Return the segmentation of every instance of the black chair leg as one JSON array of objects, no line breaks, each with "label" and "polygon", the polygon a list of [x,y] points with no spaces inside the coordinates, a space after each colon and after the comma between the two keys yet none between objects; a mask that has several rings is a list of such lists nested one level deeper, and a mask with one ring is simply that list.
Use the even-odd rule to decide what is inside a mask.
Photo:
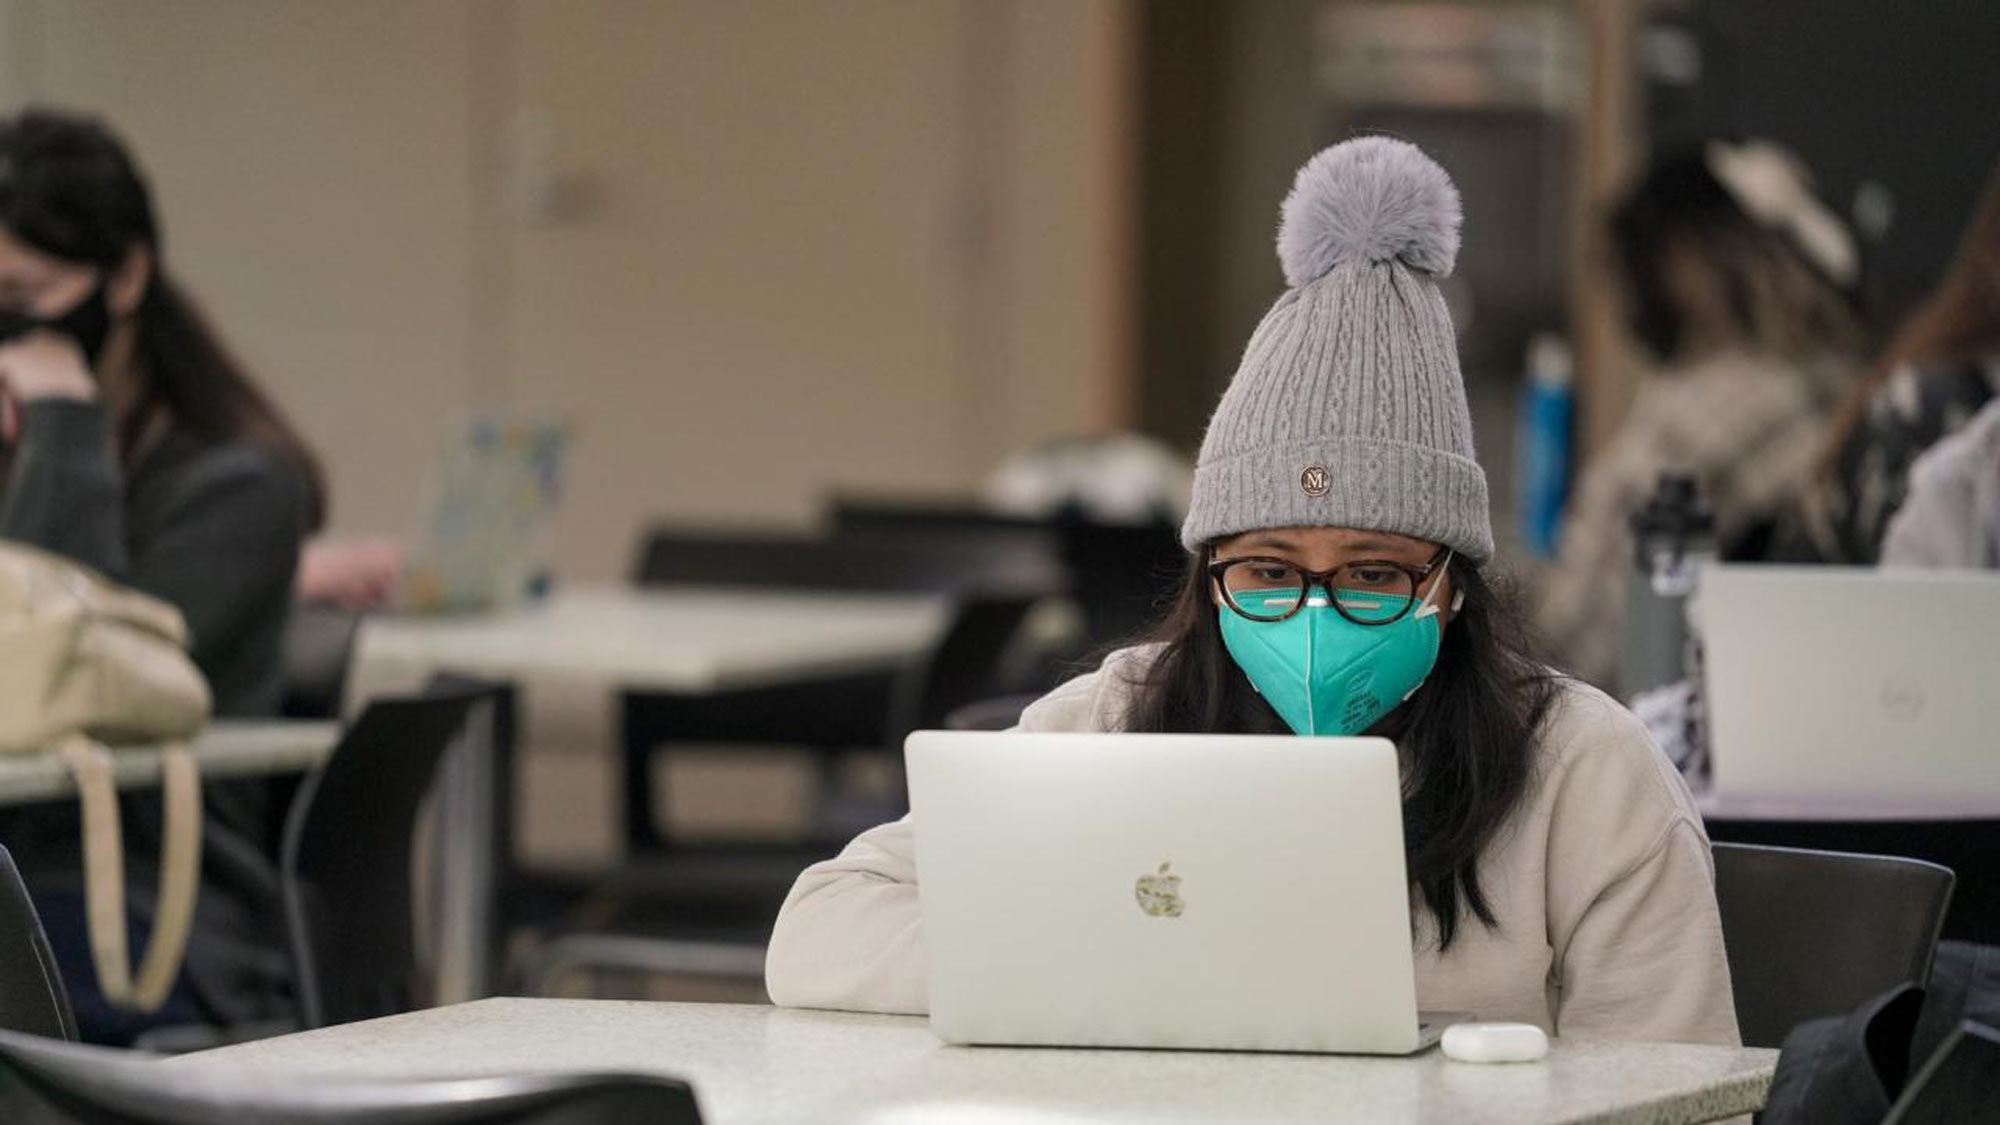
[{"label": "black chair leg", "polygon": [[629,693],[621,695],[620,738],[623,751],[626,855],[630,858],[665,849],[668,841],[653,820],[654,798],[651,767],[657,731],[641,712],[646,709],[644,700]]}]

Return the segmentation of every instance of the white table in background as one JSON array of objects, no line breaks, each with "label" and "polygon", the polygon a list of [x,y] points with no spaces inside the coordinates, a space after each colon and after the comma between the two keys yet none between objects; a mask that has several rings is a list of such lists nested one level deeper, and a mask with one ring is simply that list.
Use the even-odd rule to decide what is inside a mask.
[{"label": "white table in background", "polygon": [[1706,819],[1737,821],[1797,822],[1842,822],[2000,820],[2000,795],[1932,799],[1814,793],[1806,791],[1791,793],[1728,793],[1702,787],[1693,792],[1700,814]]},{"label": "white table in background", "polygon": [[[931,650],[949,624],[950,602],[944,596],[722,587],[584,587],[557,591],[551,598],[498,613],[461,617],[386,616],[364,620],[355,644],[347,688],[348,708],[376,694],[416,692],[435,674],[453,672],[509,681],[527,708],[538,684],[585,685],[602,696],[594,742],[609,747],[611,703],[622,692],[639,692],[694,697],[801,682],[816,677],[889,671],[910,666]],[[627,825],[626,839],[646,835],[637,822]],[[645,804],[627,799],[629,821]],[[451,785],[454,791],[479,788],[476,780]]]},{"label": "white table in background", "polygon": [[[204,780],[310,771],[326,761],[339,737],[338,723],[321,722],[218,720],[189,743]],[[53,752],[0,755],[0,806],[68,798],[76,793],[72,776]],[[158,747],[123,746],[115,748],[113,772],[114,784],[121,790],[158,786],[160,774]]]},{"label": "white table in background", "polygon": [[893,667],[921,655],[938,639],[947,621],[948,603],[943,597],[707,587],[584,587],[559,591],[546,600],[497,614],[463,617],[377,617],[364,621],[358,637],[350,675],[349,699],[417,687],[434,672],[450,671],[527,681],[544,674],[598,678],[608,688],[693,694],[765,686],[815,675]]},{"label": "white table in background", "polygon": [[1776,1051],[1665,1044],[1557,1043],[1549,1058],[1539,1063],[1489,1066],[1450,1062],[1434,1051],[1409,1059],[1199,1052],[968,1048],[941,1045],[923,1019],[789,1010],[762,1006],[600,1001],[492,999],[218,1049],[163,1064],[255,1079],[334,1076],[386,1079],[587,1071],[650,1072],[689,1080],[710,1125],[812,1122],[816,1125],[1077,1121],[1132,1122],[1479,1122],[1485,1125],[1591,1121],[1674,1125],[1723,1119],[1762,1108],[1775,1065]]},{"label": "white table in background", "polygon": [[[375,695],[418,691],[437,673],[455,673],[509,681],[529,707],[537,682],[588,683],[603,694],[605,719],[617,694],[632,691],[694,695],[778,685],[822,675],[895,669],[919,658],[938,640],[948,622],[949,601],[941,596],[826,592],[755,588],[585,586],[561,589],[549,598],[497,613],[462,616],[382,616],[364,620],[348,672],[348,709]],[[460,907],[473,900],[485,906],[448,913],[440,922],[442,947],[472,950],[464,974],[440,975],[440,997],[450,1000],[486,995],[492,975],[487,956],[494,943],[472,935],[491,934],[491,900],[498,878],[492,841],[511,812],[488,757],[452,754],[440,782],[449,796],[442,810],[447,878],[458,890],[451,902]],[[599,741],[610,745],[608,726]]]}]

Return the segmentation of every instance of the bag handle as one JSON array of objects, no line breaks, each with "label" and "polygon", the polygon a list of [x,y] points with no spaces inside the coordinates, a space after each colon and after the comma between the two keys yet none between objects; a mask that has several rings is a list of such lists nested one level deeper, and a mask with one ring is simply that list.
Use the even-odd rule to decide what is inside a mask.
[{"label": "bag handle", "polygon": [[123,844],[109,749],[79,734],[60,739],[55,748],[75,779],[81,800],[87,927],[101,993],[113,1005],[143,1012],[158,1011],[172,990],[185,954],[200,874],[202,829],[198,769],[190,749],[177,742],[160,749],[164,819],[158,896],[152,932],[135,983],[131,976],[126,924]]}]

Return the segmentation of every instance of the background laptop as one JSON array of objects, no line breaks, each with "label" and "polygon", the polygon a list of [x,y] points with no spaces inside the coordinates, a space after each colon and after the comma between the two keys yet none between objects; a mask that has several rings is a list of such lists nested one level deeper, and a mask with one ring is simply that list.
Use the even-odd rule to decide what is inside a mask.
[{"label": "background laptop", "polygon": [[1712,775],[1715,792],[1735,795],[1788,794],[1950,801],[2000,796],[2000,574],[1714,564],[1703,571],[1695,611],[1703,629]]},{"label": "background laptop", "polygon": [[422,504],[422,522],[411,538],[397,590],[395,609],[415,613],[473,612],[506,607],[526,597],[534,569],[543,564],[541,538],[559,501],[568,437],[565,427],[553,419],[500,417],[475,414],[460,420],[451,430],[443,459],[427,485]]},{"label": "background laptop", "polygon": [[1421,1030],[1416,1005],[1396,752],[1387,740],[1246,736],[917,732],[906,745],[933,1028],[947,1042],[1408,1054],[1434,1041],[1442,1026]]}]

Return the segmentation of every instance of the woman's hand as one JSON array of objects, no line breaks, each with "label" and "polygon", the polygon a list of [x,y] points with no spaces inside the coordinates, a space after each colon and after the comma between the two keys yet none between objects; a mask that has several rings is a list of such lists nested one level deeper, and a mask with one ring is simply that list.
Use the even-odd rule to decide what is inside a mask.
[{"label": "woman's hand", "polygon": [[97,386],[80,349],[71,339],[55,332],[40,330],[0,344],[0,442],[11,444],[19,438],[22,407],[33,402],[58,399],[90,401],[97,397]]},{"label": "woman's hand", "polygon": [[24,404],[47,399],[94,400],[97,396],[97,384],[80,349],[68,336],[46,330],[39,330],[0,344],[0,385],[17,403]]},{"label": "woman's hand", "polygon": [[316,540],[304,546],[296,579],[296,593],[301,601],[333,604],[343,608],[362,612],[380,609],[393,595],[402,570],[403,554],[397,541],[377,536],[350,539]]}]

